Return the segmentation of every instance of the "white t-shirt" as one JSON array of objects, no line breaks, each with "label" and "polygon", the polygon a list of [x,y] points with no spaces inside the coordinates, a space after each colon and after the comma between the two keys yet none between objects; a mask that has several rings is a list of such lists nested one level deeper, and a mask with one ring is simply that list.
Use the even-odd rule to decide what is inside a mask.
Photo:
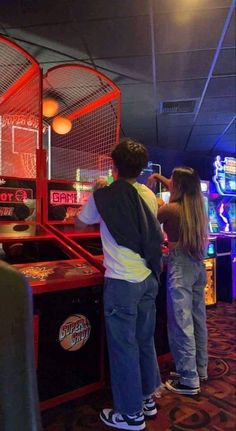
[{"label": "white t-shirt", "polygon": [[[98,212],[93,195],[92,195],[87,202],[79,215],[79,219],[86,224],[92,224],[99,223],[104,256],[105,276],[110,278],[121,279],[131,282],[140,282],[146,279],[150,275],[151,271],[146,265],[146,261],[140,255],[125,247],[118,245],[117,243],[110,233],[105,223]],[[149,188],[142,184],[135,182],[133,185],[146,203],[156,217],[158,208],[156,196]]]}]

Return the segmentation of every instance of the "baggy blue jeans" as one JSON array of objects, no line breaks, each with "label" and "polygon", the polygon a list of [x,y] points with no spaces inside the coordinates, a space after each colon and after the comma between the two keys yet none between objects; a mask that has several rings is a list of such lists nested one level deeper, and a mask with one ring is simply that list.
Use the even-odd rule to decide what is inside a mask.
[{"label": "baggy blue jeans", "polygon": [[155,302],[158,291],[158,281],[152,273],[143,282],[133,283],[118,279],[106,278],[104,288],[104,309],[107,339],[114,410],[122,414],[127,414],[132,415],[142,410],[142,400],[146,397],[150,396],[161,383],[160,371],[158,366],[154,342],[154,335],[156,320],[156,309]]},{"label": "baggy blue jeans", "polygon": [[196,260],[176,249],[170,252],[168,261],[167,284],[167,301],[168,323],[168,335],[171,352],[173,356],[177,372],[180,376],[180,383],[193,387],[199,387],[199,377],[203,378],[207,378],[207,367],[208,363],[207,342],[206,311],[204,290],[206,283],[206,271],[203,262]]}]

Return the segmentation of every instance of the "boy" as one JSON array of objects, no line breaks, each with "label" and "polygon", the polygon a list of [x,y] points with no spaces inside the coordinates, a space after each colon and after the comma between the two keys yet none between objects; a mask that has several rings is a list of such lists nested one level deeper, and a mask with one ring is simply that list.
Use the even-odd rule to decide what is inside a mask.
[{"label": "boy", "polygon": [[105,272],[104,299],[104,309],[114,409],[104,409],[100,414],[100,418],[105,424],[114,428],[139,431],[145,428],[144,416],[153,418],[157,413],[156,405],[152,396],[155,390],[161,383],[159,368],[157,362],[154,341],[154,334],[156,319],[156,312],[155,301],[158,291],[158,278],[161,268],[161,254],[160,245],[163,240],[160,225],[156,218],[157,212],[157,200],[153,192],[144,185],[138,183],[136,179],[148,161],[148,155],[144,146],[136,141],[126,138],[112,150],[114,182],[109,186],[96,190],[80,213],[78,224],[82,227],[88,224],[100,223],[100,230],[103,247]]}]

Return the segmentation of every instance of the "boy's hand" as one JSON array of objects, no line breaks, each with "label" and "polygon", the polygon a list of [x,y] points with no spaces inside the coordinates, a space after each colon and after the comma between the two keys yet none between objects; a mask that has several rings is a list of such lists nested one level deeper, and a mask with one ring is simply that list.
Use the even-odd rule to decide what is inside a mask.
[{"label": "boy's hand", "polygon": [[95,183],[94,188],[93,186],[93,191],[96,191],[97,190],[105,187],[108,186],[108,183],[106,179],[104,178],[98,178]]}]

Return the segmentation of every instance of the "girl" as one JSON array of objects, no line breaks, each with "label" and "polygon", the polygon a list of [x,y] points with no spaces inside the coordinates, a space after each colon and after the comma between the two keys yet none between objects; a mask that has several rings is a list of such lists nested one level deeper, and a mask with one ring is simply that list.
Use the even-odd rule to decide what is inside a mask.
[{"label": "girl", "polygon": [[171,192],[169,204],[165,205],[159,209],[158,219],[167,235],[170,252],[168,260],[167,281],[168,334],[170,347],[174,360],[176,368],[173,379],[166,382],[166,386],[170,391],[181,394],[194,395],[200,392],[200,380],[206,380],[208,359],[207,350],[207,334],[204,290],[206,283],[206,272],[203,261],[207,238],[207,217],[200,185],[200,180],[197,174],[191,167],[180,167],[174,169],[170,180],[158,174],[154,174],[149,177],[148,183],[150,187],[157,180],[167,186]]}]

